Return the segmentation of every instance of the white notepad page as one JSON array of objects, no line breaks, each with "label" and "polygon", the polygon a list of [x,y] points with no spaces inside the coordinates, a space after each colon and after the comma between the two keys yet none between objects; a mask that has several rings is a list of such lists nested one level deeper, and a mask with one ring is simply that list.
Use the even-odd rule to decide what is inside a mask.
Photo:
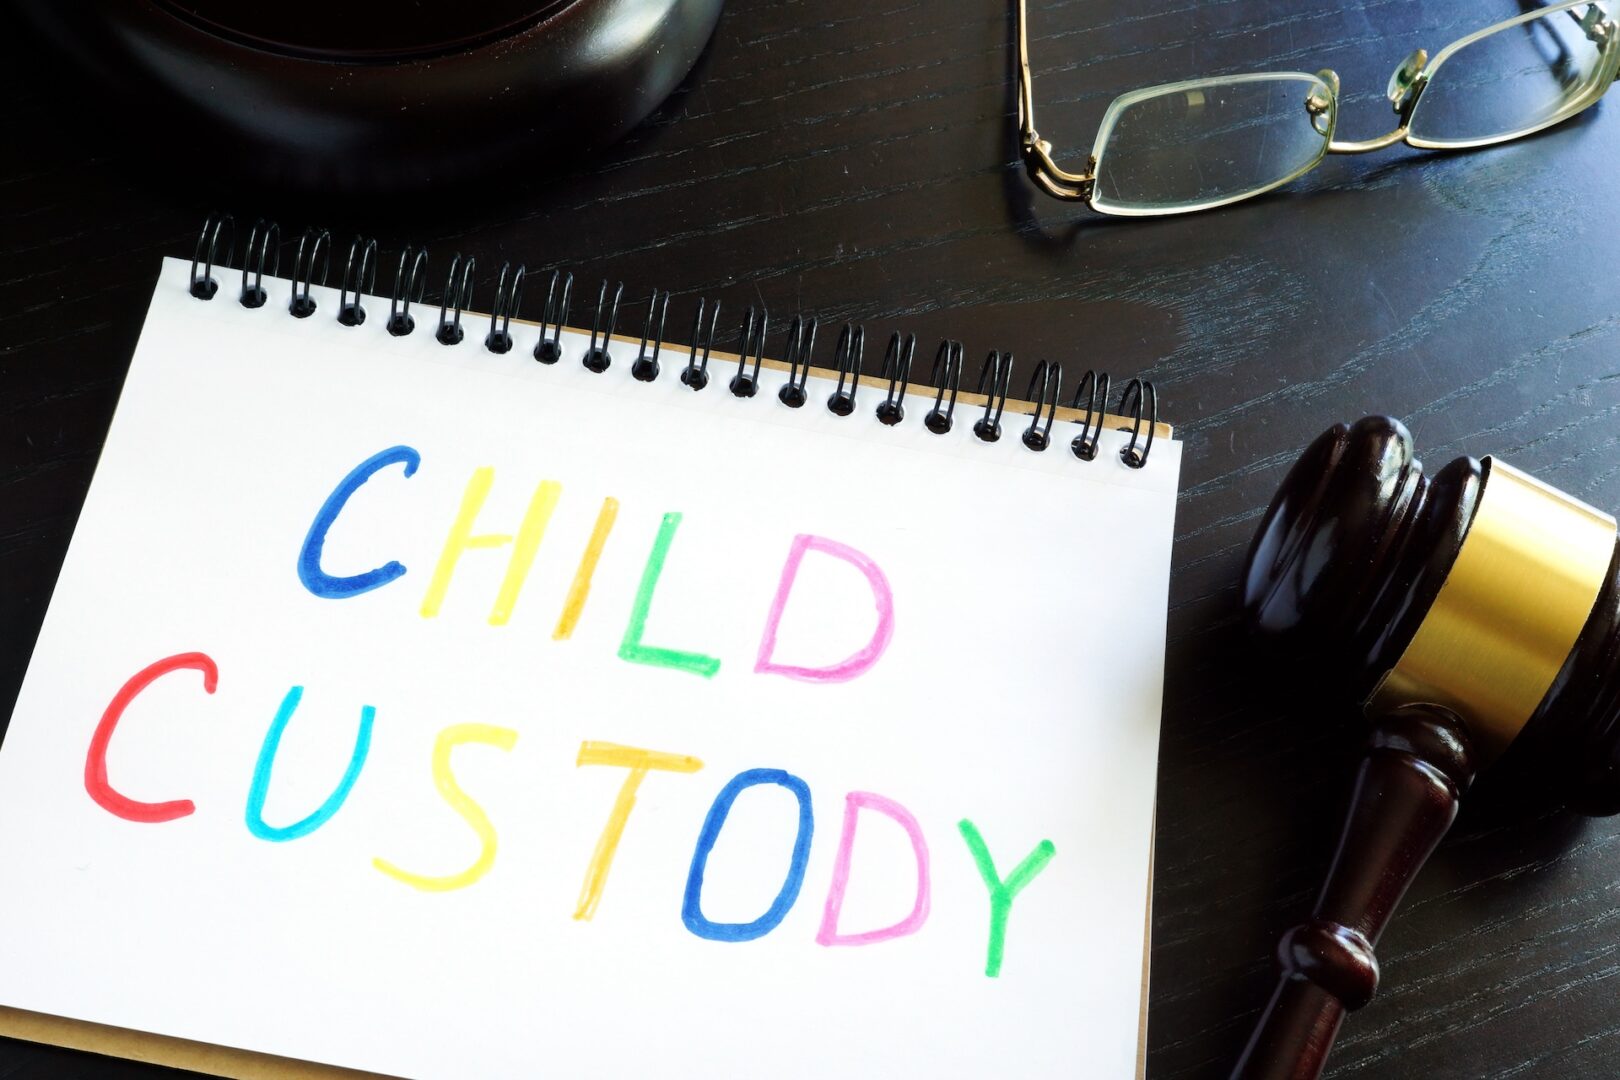
[{"label": "white notepad page", "polygon": [[0,1005],[383,1073],[428,1077],[1130,1076],[1137,1070],[1168,579],[1180,444],[1159,439],[1144,470],[1125,468],[1112,430],[1094,462],[1077,461],[1061,424],[1048,453],[1026,450],[1010,413],[998,444],[974,439],[969,405],[944,437],[922,426],[933,392],[913,389],[898,427],[872,418],[881,393],[862,386],[855,416],[832,416],[819,378],[798,411],[775,400],[784,373],[767,370],[755,399],[727,392],[734,365],[717,361],[701,394],[680,385],[685,347],[666,346],[655,383],[630,378],[634,346],[615,342],[606,374],[583,369],[583,338],[565,333],[562,363],[536,364],[532,326],[506,356],[484,350],[485,319],[467,315],[463,345],[437,344],[429,308],[410,337],[389,337],[378,299],[361,327],[336,324],[337,293],[316,288],[313,318],[289,318],[287,282],[271,281],[265,308],[190,298],[185,261],[167,261],[0,756]]}]

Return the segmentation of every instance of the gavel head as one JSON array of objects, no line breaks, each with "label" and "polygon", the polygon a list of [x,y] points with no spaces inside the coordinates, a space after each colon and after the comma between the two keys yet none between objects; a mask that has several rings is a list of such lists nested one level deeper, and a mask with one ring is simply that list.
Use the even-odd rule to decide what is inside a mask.
[{"label": "gavel head", "polygon": [[1250,627],[1295,663],[1306,663],[1325,686],[1350,695],[1377,716],[1411,704],[1438,705],[1456,715],[1469,735],[1479,765],[1507,752],[1531,773],[1554,779],[1561,799],[1587,813],[1620,812],[1620,576],[1614,519],[1494,459],[1457,458],[1429,477],[1414,456],[1411,435],[1393,418],[1370,417],[1326,431],[1303,453],[1274,497],[1248,553],[1244,574],[1244,607]]}]

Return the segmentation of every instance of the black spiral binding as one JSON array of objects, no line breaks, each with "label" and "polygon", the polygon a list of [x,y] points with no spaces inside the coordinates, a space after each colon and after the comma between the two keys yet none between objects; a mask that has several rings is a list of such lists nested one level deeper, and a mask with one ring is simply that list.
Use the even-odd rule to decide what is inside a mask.
[{"label": "black spiral binding", "polygon": [[[721,306],[718,301],[714,303],[706,330],[703,325],[705,301],[700,297],[695,315],[688,361],[680,376],[682,384],[694,391],[700,391],[708,385],[707,369]],[[701,363],[698,358],[700,349],[702,356]]]},{"label": "black spiral binding", "polygon": [[[256,310],[267,302],[268,295],[262,284],[266,260],[273,254],[273,261],[270,272],[273,278],[279,275],[280,261],[280,229],[274,222],[267,223],[259,218],[253,225],[246,245],[241,273],[241,287],[238,301],[245,307]],[[253,272],[253,284],[249,284],[249,269],[251,265]]]},{"label": "black spiral binding", "polygon": [[[1081,408],[1081,399],[1085,399],[1085,415],[1081,423],[1081,432],[1072,440],[1071,449],[1074,455],[1082,460],[1089,461],[1095,458],[1102,429],[1104,410],[1110,387],[1110,375],[1105,372],[1100,374],[1088,369],[1078,385],[1071,407],[1076,412]],[[1093,428],[1094,415],[1097,423]]]},{"label": "black spiral binding", "polygon": [[784,361],[788,366],[788,381],[778,390],[778,398],[781,403],[791,408],[801,408],[807,401],[806,381],[809,374],[818,322],[815,317],[796,316],[790,326],[784,348]]},{"label": "black spiral binding", "polygon": [[521,304],[522,291],[526,268],[520,263],[513,272],[510,263],[504,263],[500,272],[490,319],[490,329],[485,338],[485,349],[498,355],[508,353],[514,344],[510,329],[512,317]]},{"label": "black spiral binding", "polygon": [[[631,375],[640,382],[654,382],[660,373],[659,356],[667,313],[669,292],[661,294],[656,288],[652,290],[636,360],[632,364]],[[652,352],[647,352],[650,339]]]},{"label": "black spiral binding", "polygon": [[361,301],[363,295],[368,292],[375,293],[376,265],[378,250],[376,241],[356,237],[351,244],[342,282],[338,320],[340,324],[347,326],[358,326],[364,322],[366,313]]},{"label": "black spiral binding", "polygon": [[[332,236],[324,229],[307,228],[299,235],[293,255],[288,313],[303,320],[318,311],[312,288],[328,284]],[[1158,417],[1158,396],[1153,382],[1135,377],[1125,385],[1114,416],[1128,421],[1129,438],[1118,455],[1125,466],[1141,470],[1150,459]],[[229,269],[235,253],[235,224],[228,214],[206,219],[193,251],[187,292],[197,300],[213,301],[220,290],[214,269]],[[281,230],[274,221],[255,220],[245,243],[238,303],[251,310],[266,305],[265,273],[278,277],[282,253]],[[953,430],[964,364],[962,343],[946,339],[939,344],[928,379],[934,400],[921,422],[930,433],[943,436]],[[359,326],[366,320],[365,297],[375,295],[379,256],[377,241],[356,237],[348,249],[335,319],[344,326]],[[1019,440],[1033,452],[1049,450],[1063,386],[1062,365],[1040,360],[1031,375],[1025,397],[1033,405]],[[878,379],[887,389],[874,411],[879,422],[890,427],[903,424],[916,344],[915,335],[895,332],[887,343]],[[1013,369],[1013,354],[991,350],[982,365],[974,394],[983,399],[983,412],[972,424],[973,436],[988,443],[1000,440]],[[409,308],[425,303],[428,252],[406,247],[398,257],[386,326],[389,335],[408,336],[417,328]],[[782,405],[796,409],[805,406],[818,325],[815,316],[794,317],[782,346],[787,378],[775,394]],[[1076,458],[1090,462],[1097,457],[1111,386],[1108,373],[1086,370],[1068,408],[1085,412],[1069,448]],[[825,406],[838,417],[855,414],[866,334],[863,325],[846,321],[841,329],[830,367],[837,380]],[[505,262],[499,271],[484,349],[497,356],[516,348],[512,325],[522,304],[526,267]],[[754,398],[760,390],[769,323],[765,309],[747,308],[740,329],[736,372],[727,384],[732,396]],[[453,256],[441,296],[435,339],[446,347],[463,344],[462,315],[472,304],[475,260]],[[554,365],[563,355],[561,334],[569,315],[573,274],[552,270],[532,354],[536,362]],[[709,386],[708,366],[720,313],[720,302],[697,297],[689,350],[679,382],[696,393]],[[624,286],[602,281],[582,362],[590,372],[607,372]],[[660,356],[671,294],[652,289],[631,376],[642,383],[661,377]]]},{"label": "black spiral binding", "polygon": [[623,289],[622,282],[614,285],[611,306],[608,311],[605,328],[603,324],[603,313],[608,291],[608,282],[603,279],[590,334],[590,343],[582,361],[584,368],[598,374],[605,372],[611,365],[609,344],[614,333]]},{"label": "black spiral binding", "polygon": [[[217,292],[218,284],[211,275],[217,257],[221,230],[228,230],[228,248],[221,265],[228,264],[234,252],[234,220],[230,215],[210,216],[205,222],[195,246],[190,270],[189,293],[196,299],[211,300]],[[199,277],[198,270],[199,261],[203,263],[203,273]]]},{"label": "black spiral binding", "polygon": [[[959,390],[963,355],[963,347],[959,341],[943,340],[937,350],[929,382],[937,390],[933,406],[923,421],[929,431],[937,435],[947,434],[951,429]],[[945,396],[949,390],[949,402],[945,405]]]},{"label": "black spiral binding", "polygon": [[[864,343],[864,327],[846,322],[842,328],[834,356],[834,360],[838,377],[835,390],[829,397],[827,406],[830,411],[839,416],[848,416],[854,412]],[[848,389],[846,392],[846,377],[848,381]]]},{"label": "black spiral binding", "polygon": [[320,285],[325,286],[330,272],[330,233],[325,230],[317,230],[306,228],[299,239],[294,260],[291,291],[288,310],[293,317],[302,319],[314,315],[318,304],[310,295],[317,259],[321,260]]},{"label": "black spiral binding", "polygon": [[[475,265],[475,259],[469,257],[464,263],[459,252],[453,256],[441,301],[438,325],[435,336],[441,345],[459,345],[465,335],[460,324],[463,312],[471,303],[473,286],[472,275]],[[452,301],[454,306],[453,318],[447,318],[447,310]]]},{"label": "black spiral binding", "polygon": [[[733,396],[745,398],[753,397],[757,392],[768,327],[768,317],[762,308],[756,318],[755,308],[750,306],[746,311],[740,335],[738,351],[738,371],[728,385]],[[754,355],[752,372],[747,371],[748,356],[751,350]]]},{"label": "black spiral binding", "polygon": [[902,339],[900,332],[895,332],[891,337],[885,353],[879,378],[888,380],[887,394],[884,401],[877,406],[875,414],[880,423],[889,426],[895,426],[904,420],[903,400],[909,385],[916,341],[915,335],[909,334]]},{"label": "black spiral binding", "polygon": [[[428,256],[426,249],[417,250],[412,260],[412,249],[408,247],[401,252],[390,302],[390,312],[386,328],[391,336],[406,336],[413,332],[415,325],[414,319],[409,313],[409,308],[412,303],[422,304],[425,293]],[[408,260],[410,264],[409,276],[405,273]]]},{"label": "black spiral binding", "polygon": [[540,326],[540,337],[533,354],[536,360],[545,364],[554,364],[561,358],[560,332],[568,317],[573,278],[572,274],[553,271],[549,283]]},{"label": "black spiral binding", "polygon": [[974,425],[973,434],[984,442],[994,442],[1000,439],[1001,431],[1000,421],[1008,399],[1008,390],[1013,364],[1013,354],[991,350],[982,366],[977,386],[976,393],[985,396],[984,414]]},{"label": "black spiral binding", "polygon": [[[1151,450],[1157,418],[1157,394],[1153,383],[1134,377],[1128,384],[1121,396],[1121,413],[1129,412],[1133,417],[1130,441],[1120,452],[1121,459],[1131,468],[1143,468]],[[1146,441],[1138,448],[1138,441],[1146,419]],[[1148,415],[1144,419],[1144,402]]]},{"label": "black spiral binding", "polygon": [[[1022,434],[1021,439],[1025,446],[1036,451],[1044,451],[1050,443],[1050,433],[1061,391],[1062,367],[1043,360],[1038,363],[1030,381],[1026,396],[1034,405],[1029,425]],[[1041,414],[1044,407],[1047,411],[1045,423],[1041,426]]]}]

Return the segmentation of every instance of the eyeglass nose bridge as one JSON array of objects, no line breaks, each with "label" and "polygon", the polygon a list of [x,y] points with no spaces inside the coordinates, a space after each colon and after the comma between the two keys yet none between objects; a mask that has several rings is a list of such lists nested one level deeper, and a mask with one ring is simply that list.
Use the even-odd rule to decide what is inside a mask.
[{"label": "eyeglass nose bridge", "polygon": [[1428,52],[1420,47],[1408,55],[1392,74],[1386,88],[1386,97],[1401,120],[1403,128],[1407,123],[1412,111],[1427,82]]},{"label": "eyeglass nose bridge", "polygon": [[[1408,134],[1412,115],[1427,83],[1429,55],[1425,49],[1418,48],[1408,55],[1392,74],[1386,88],[1386,96],[1399,120],[1398,128],[1378,138],[1358,141],[1330,141],[1327,152],[1331,154],[1359,154],[1383,149],[1405,140]],[[1327,75],[1333,75],[1331,82],[1337,89],[1338,77],[1331,72],[1325,72],[1320,75],[1327,82]]]}]

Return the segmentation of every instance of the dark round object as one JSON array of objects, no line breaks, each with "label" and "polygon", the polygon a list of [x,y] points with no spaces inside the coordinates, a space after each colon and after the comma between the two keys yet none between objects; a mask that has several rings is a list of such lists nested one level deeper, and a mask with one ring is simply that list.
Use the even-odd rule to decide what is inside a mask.
[{"label": "dark round object", "polygon": [[[1397,420],[1369,416],[1351,425],[1338,424],[1316,439],[1288,473],[1261,522],[1244,565],[1243,602],[1249,628],[1269,642],[1284,663],[1304,662],[1319,686],[1357,701],[1365,701],[1383,674],[1394,667],[1428,613],[1457,556],[1479,504],[1484,472],[1479,460],[1460,456],[1429,477],[1415,458],[1410,434]],[[1620,813],[1620,554],[1617,550],[1591,612],[1559,674],[1504,756],[1503,765],[1572,807],[1590,814]]]},{"label": "dark round object", "polygon": [[72,59],[99,95],[94,99],[143,131],[154,125],[194,156],[188,164],[228,166],[265,184],[326,192],[410,191],[478,176],[501,164],[529,158],[551,169],[621,135],[661,103],[689,72],[713,32],[723,0],[483,0],[473,3],[355,3],[327,5],[315,13],[300,5],[227,3],[223,0],[137,0],[105,5],[62,4],[53,0],[16,0],[13,8]]},{"label": "dark round object", "polygon": [[1316,439],[1293,466],[1274,497],[1253,540],[1244,568],[1243,601],[1250,627],[1284,651],[1300,655],[1349,694],[1365,699],[1380,675],[1394,665],[1412,637],[1444,579],[1461,544],[1479,492],[1480,462],[1459,458],[1433,479],[1425,476],[1405,426],[1388,417],[1366,417],[1353,425],[1337,424]]}]

